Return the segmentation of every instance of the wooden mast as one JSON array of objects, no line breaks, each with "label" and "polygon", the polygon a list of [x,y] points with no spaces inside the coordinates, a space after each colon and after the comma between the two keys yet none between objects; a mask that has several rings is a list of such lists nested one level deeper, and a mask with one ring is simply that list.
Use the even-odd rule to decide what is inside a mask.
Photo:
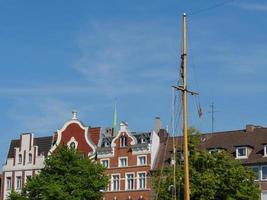
[{"label": "wooden mast", "polygon": [[183,141],[184,139],[183,144],[184,154],[183,152],[184,160],[184,199],[186,200],[190,200],[189,178],[189,174],[188,157],[188,134],[187,115],[187,93],[191,94],[192,95],[198,95],[198,93],[191,91],[187,89],[187,81],[186,77],[187,73],[186,69],[187,63],[187,54],[186,35],[186,15],[184,12],[183,19],[183,45],[181,58],[182,60],[181,69],[182,67],[182,73],[183,85],[181,86],[173,86],[174,88],[183,92]]},{"label": "wooden mast", "polygon": [[186,14],[184,14],[183,17],[183,47],[182,60],[183,66],[182,64],[183,82],[183,118],[184,142],[184,196],[185,194],[184,199],[186,200],[190,200],[189,178],[188,156],[188,147],[187,120],[187,86],[186,71],[187,58],[186,33]]}]

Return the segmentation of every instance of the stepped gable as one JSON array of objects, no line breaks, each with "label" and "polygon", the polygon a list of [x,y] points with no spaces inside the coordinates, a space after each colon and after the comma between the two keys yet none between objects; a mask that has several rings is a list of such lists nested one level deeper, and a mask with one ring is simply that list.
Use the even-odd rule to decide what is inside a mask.
[{"label": "stepped gable", "polygon": [[[52,144],[53,138],[52,136],[49,136],[45,137],[40,137],[34,138],[34,146],[38,146],[38,155],[42,154],[46,157],[47,156]],[[16,140],[11,140],[8,153],[8,157],[6,158],[14,158],[14,149],[20,147],[20,139],[14,139]]]}]

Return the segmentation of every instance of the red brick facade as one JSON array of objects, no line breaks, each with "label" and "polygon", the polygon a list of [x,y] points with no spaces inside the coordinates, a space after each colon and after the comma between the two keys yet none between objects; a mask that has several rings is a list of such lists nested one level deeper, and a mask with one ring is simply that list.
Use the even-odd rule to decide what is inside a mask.
[{"label": "red brick facade", "polygon": [[[127,129],[127,126],[126,126],[121,128],[121,129],[116,137],[112,139],[110,145],[103,143],[103,148],[98,150],[98,161],[103,164],[106,165],[104,162],[108,162],[107,173],[110,177],[110,183],[104,195],[104,199],[108,200],[123,199],[139,200],[143,199],[146,200],[150,199],[151,191],[151,186],[149,174],[151,167],[151,156],[149,144],[149,140],[142,143],[138,143],[137,138],[130,133]],[[115,176],[120,177],[116,184]],[[142,164],[139,159],[140,159],[142,156]]]}]

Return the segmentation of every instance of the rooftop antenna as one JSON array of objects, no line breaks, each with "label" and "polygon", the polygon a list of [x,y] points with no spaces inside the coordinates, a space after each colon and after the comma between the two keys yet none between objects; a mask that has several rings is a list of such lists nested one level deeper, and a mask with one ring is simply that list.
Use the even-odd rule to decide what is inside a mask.
[{"label": "rooftop antenna", "polygon": [[212,129],[212,134],[214,131],[214,129],[215,115],[214,115],[216,111],[217,113],[217,110],[215,110],[214,102],[212,102],[211,106],[210,104],[211,111],[208,113],[211,113],[211,117]]}]

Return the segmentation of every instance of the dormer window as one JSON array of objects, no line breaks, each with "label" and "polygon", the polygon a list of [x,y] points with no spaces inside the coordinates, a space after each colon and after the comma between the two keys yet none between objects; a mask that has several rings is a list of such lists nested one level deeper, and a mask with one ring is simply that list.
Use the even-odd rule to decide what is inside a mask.
[{"label": "dormer window", "polygon": [[237,147],[236,150],[236,158],[239,159],[247,158],[248,156],[248,152],[247,147]]},{"label": "dormer window", "polygon": [[267,144],[265,144],[264,147],[264,156],[267,157]]},{"label": "dormer window", "polygon": [[120,147],[126,147],[127,145],[127,138],[125,136],[121,136],[123,137],[120,137]]},{"label": "dormer window", "polygon": [[104,142],[104,147],[109,147],[109,142],[107,141]]},{"label": "dormer window", "polygon": [[222,151],[222,149],[214,148],[212,149],[210,149],[208,150],[210,154],[218,153]]},{"label": "dormer window", "polygon": [[18,163],[21,164],[22,162],[22,156],[23,155],[19,154],[18,159]]},{"label": "dormer window", "polygon": [[141,138],[141,142],[142,144],[146,143],[146,139],[145,138]]}]

